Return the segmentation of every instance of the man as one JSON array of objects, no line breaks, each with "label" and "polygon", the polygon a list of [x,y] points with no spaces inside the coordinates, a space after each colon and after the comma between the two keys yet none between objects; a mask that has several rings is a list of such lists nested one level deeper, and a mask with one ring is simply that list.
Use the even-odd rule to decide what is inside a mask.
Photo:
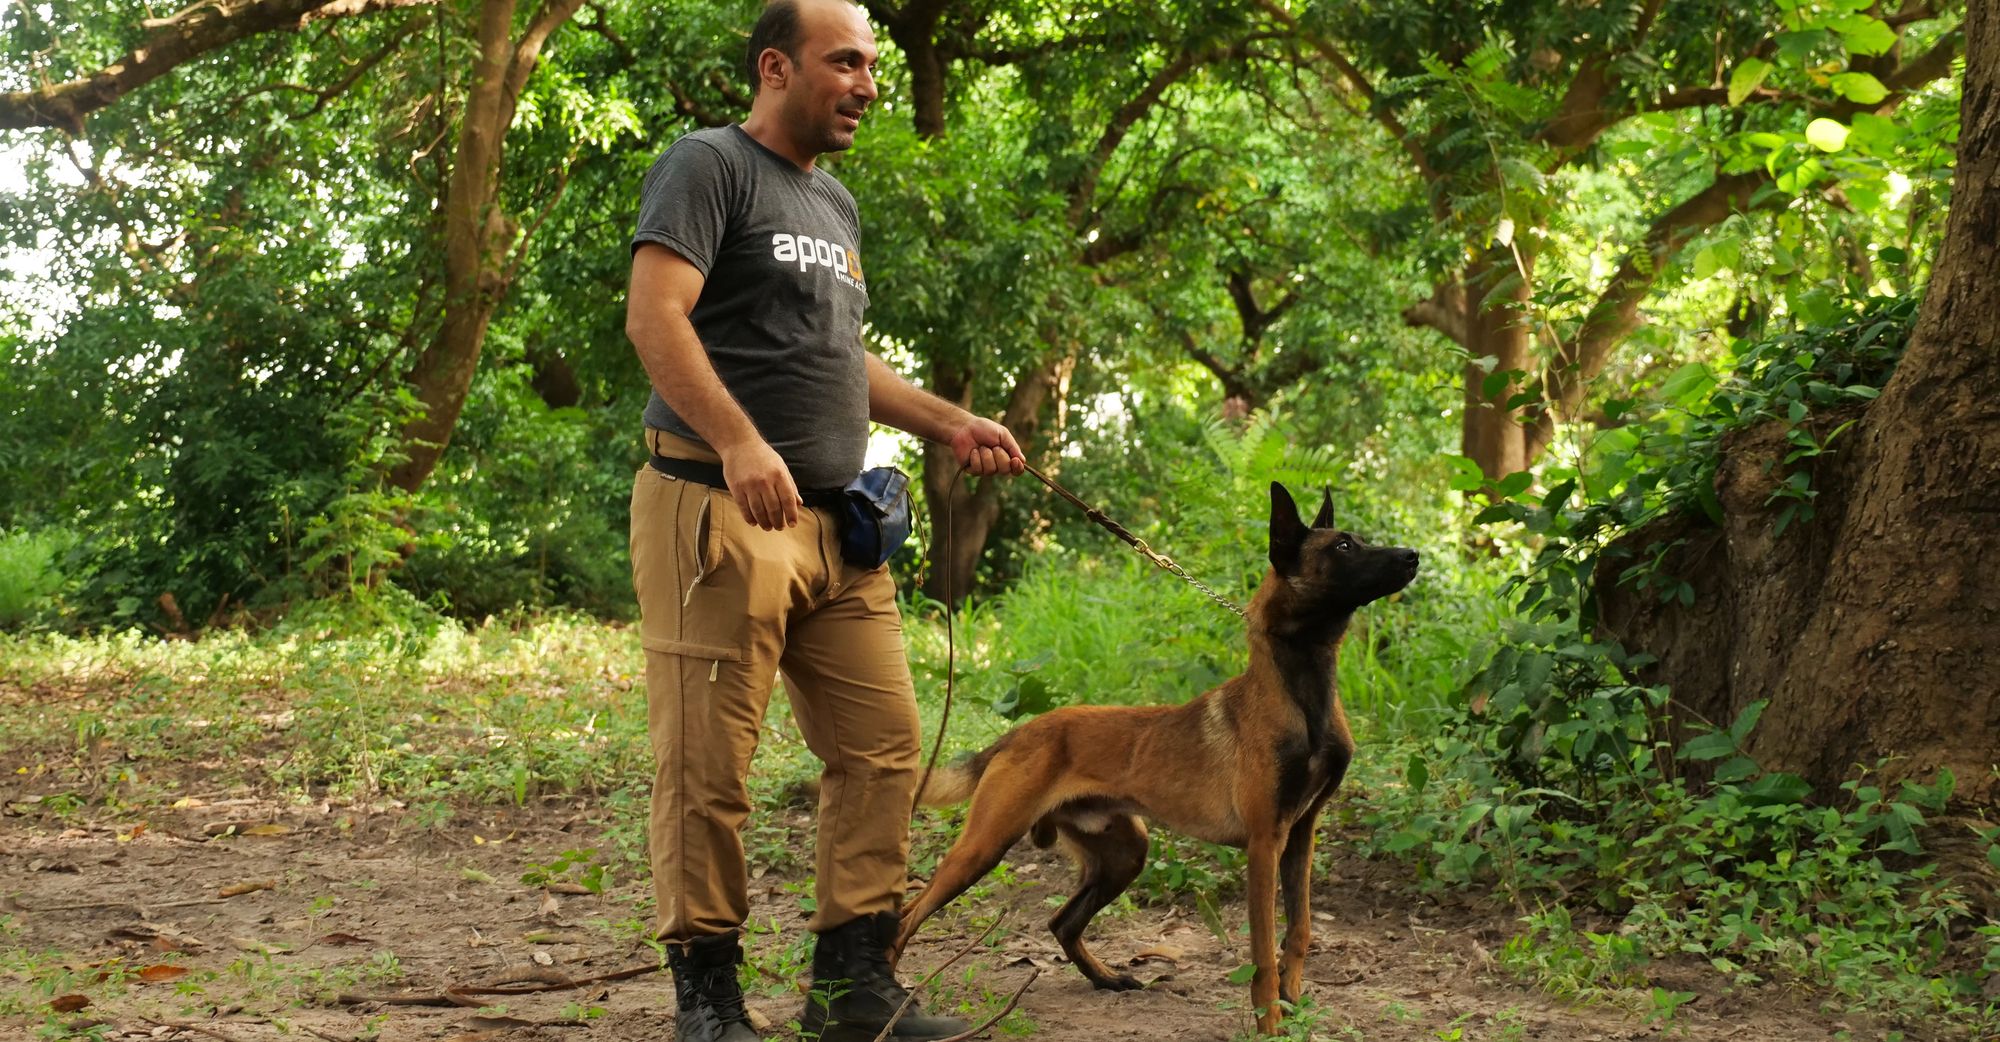
[{"label": "man", "polygon": [[[841,0],[780,0],[768,6],[749,37],[752,112],[742,125],[697,132],[673,144],[648,173],[633,248],[627,331],[656,391],[644,415],[653,463],[636,475],[630,541],[646,658],[650,734],[657,763],[648,839],[661,925],[676,982],[680,1042],[753,1042],[736,976],[741,957],[737,933],[750,912],[739,831],[750,809],[745,779],[776,673],[781,673],[806,743],[823,761],[816,871],[814,985],[801,1024],[824,1039],[871,1040],[907,997],[886,964],[907,871],[908,823],[921,752],[893,585],[886,571],[843,563],[835,513],[819,504],[861,470],[871,419],[950,445],[972,475],[1020,474],[1023,455],[1007,429],[913,388],[861,345],[866,294],[855,201],[815,158],[848,148],[875,93],[876,41],[861,10]],[[897,1023],[894,1039],[937,1039],[965,1030],[966,1024],[911,1006]]]}]

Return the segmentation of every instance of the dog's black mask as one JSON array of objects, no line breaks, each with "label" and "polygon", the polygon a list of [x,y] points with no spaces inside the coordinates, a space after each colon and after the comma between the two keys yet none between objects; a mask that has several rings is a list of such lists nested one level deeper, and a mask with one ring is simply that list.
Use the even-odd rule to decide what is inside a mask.
[{"label": "dog's black mask", "polygon": [[1309,614],[1350,612],[1370,602],[1405,588],[1418,571],[1419,554],[1410,548],[1368,545],[1356,535],[1335,528],[1330,491],[1325,492],[1321,509],[1309,526],[1303,522],[1288,490],[1280,483],[1272,482],[1269,551],[1271,563]]}]

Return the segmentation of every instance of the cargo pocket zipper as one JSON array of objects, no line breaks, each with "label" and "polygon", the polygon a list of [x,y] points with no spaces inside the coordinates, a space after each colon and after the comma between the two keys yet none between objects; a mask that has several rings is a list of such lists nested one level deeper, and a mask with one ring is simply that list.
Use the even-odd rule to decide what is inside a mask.
[{"label": "cargo pocket zipper", "polygon": [[685,609],[690,602],[693,592],[709,575],[713,569],[708,548],[711,520],[711,498],[704,496],[698,513],[696,529],[697,567],[695,576],[684,594],[682,605]]}]

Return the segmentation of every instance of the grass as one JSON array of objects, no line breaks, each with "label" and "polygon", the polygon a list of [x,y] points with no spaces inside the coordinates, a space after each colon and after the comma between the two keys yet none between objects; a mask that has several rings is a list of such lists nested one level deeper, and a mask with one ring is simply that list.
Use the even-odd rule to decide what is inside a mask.
[{"label": "grass", "polygon": [[[438,622],[353,633],[331,624],[175,643],[126,633],[85,637],[33,634],[0,638],[0,767],[17,781],[11,810],[49,829],[75,823],[134,823],[184,797],[248,791],[281,801],[401,805],[397,828],[420,832],[456,829],[479,808],[583,797],[595,835],[564,850],[523,859],[514,875],[627,888],[646,877],[644,828],[651,769],[637,633],[579,617],[552,616],[467,627]],[[1681,828],[1631,854],[1576,855],[1574,847],[1632,838],[1607,827],[1583,831],[1550,814],[1502,819],[1493,808],[1549,797],[1496,788],[1473,772],[1480,759],[1438,725],[1495,612],[1475,572],[1445,573],[1401,601],[1372,606],[1343,649],[1341,681],[1364,745],[1330,827],[1355,834],[1373,856],[1409,863],[1415,885],[1488,891],[1522,906],[1524,928],[1496,954],[1500,967],[1559,995],[1609,1002],[1669,1022],[1688,994],[1651,984],[1649,964],[1699,946],[1724,980],[1798,979],[1873,1009],[1938,1009],[1935,972],[1883,938],[1968,922],[1947,892],[1902,868],[1933,896],[1913,904],[1867,882],[1867,862],[1849,858],[1843,875],[1779,875],[1790,905],[1724,872],[1706,905],[1662,884],[1669,871],[1695,866],[1683,843],[1759,827],[1747,810],[1718,819],[1692,794],[1648,797]],[[1066,576],[1034,571],[1002,602],[975,606],[959,620],[955,703],[944,758],[986,745],[1011,725],[993,706],[1035,701],[1180,701],[1241,667],[1241,624],[1139,562],[1103,561]],[[774,697],[751,785],[754,811],[744,839],[751,866],[784,877],[802,908],[810,901],[810,814],[799,793],[819,768],[793,728],[785,698]],[[1218,907],[1241,887],[1242,853],[1160,832],[1131,901],[1178,904],[1231,939]],[[30,1014],[68,986],[64,954],[23,951],[0,912],[0,974],[27,985],[0,993],[0,1014]],[[906,626],[928,753],[942,707],[947,641],[933,607],[911,610]],[[191,979],[189,987],[245,990],[299,1002],[380,968],[349,967],[326,979],[269,979],[269,960],[247,955],[229,968],[230,982]],[[806,955],[799,937],[767,924],[750,937],[752,987],[790,979]],[[1552,903],[1586,903],[1623,872],[1624,931],[1552,911]],[[924,872],[957,832],[960,810],[921,815],[913,839],[913,867]],[[637,895],[606,929],[639,943],[649,932],[650,898]],[[1799,946],[1817,901],[1841,904],[1853,928],[1820,928],[1817,946]],[[1746,930],[1777,915],[1788,926],[1719,946],[1715,923]],[[1482,1037],[1507,1036],[1505,1022],[1440,1026]],[[975,1007],[992,1000],[968,980],[951,997]],[[89,985],[111,998],[122,987],[115,975]],[[997,896],[1016,886],[1000,874],[984,884]],[[1296,1022],[1335,1031],[1307,1009]],[[1735,907],[1763,900],[1761,921]],[[1852,813],[1880,814],[1891,796]],[[1954,1018],[1978,1017],[1960,1001]]]}]

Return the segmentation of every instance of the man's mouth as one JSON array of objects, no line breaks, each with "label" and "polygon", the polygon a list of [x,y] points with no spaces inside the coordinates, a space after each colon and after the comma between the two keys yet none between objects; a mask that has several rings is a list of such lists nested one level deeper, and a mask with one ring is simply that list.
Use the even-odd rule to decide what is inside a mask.
[{"label": "man's mouth", "polygon": [[836,113],[842,120],[846,121],[849,130],[857,129],[862,114],[861,110],[849,111],[841,110]]}]

